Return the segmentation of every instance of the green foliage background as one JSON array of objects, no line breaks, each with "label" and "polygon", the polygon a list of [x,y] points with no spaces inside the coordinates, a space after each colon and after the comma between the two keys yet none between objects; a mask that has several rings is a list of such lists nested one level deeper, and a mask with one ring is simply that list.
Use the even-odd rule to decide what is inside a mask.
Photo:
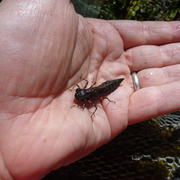
[{"label": "green foliage background", "polygon": [[174,20],[180,20],[180,0],[72,0],[72,2],[73,2],[77,12],[86,17],[94,17],[104,19],[122,19],[141,20],[167,20],[165,21]]},{"label": "green foliage background", "polygon": [[178,0],[103,0],[100,13],[99,18],[108,19],[122,19],[143,20],[168,20],[166,21],[173,20],[180,20],[180,1]]}]

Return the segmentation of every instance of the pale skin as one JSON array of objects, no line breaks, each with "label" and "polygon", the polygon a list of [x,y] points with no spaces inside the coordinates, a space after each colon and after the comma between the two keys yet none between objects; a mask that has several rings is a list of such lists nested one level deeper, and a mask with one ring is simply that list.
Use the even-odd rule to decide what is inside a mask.
[{"label": "pale skin", "polygon": [[[0,179],[7,180],[15,179],[26,180],[39,179],[52,170],[69,164],[83,157],[103,144],[107,143],[120,133],[129,125],[163,114],[175,111],[180,109],[180,22],[148,22],[126,21],[109,21],[83,18],[74,11],[73,6],[69,0],[4,0],[0,6]],[[114,103],[103,100],[97,104],[98,108],[92,120],[91,115],[95,107],[82,109],[74,105],[74,95],[77,82],[81,87],[85,84],[82,79],[87,79],[90,87],[94,82],[98,85],[105,81],[123,77],[125,79],[117,90],[108,96]],[[140,90],[134,92],[131,74],[136,71],[141,84]]]}]

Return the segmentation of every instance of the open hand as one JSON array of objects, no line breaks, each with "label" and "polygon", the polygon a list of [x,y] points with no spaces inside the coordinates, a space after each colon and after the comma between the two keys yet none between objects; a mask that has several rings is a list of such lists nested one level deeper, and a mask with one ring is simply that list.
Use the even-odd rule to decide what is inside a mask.
[{"label": "open hand", "polygon": [[[0,133],[0,179],[24,179],[29,180],[38,179],[53,169],[66,165],[86,155],[101,145],[109,141],[125,129],[127,125],[135,123],[166,113],[180,109],[180,22],[148,22],[126,21],[109,21],[84,18],[75,13],[71,1],[65,0],[4,0],[0,7]],[[87,108],[73,107],[74,103],[75,84],[83,85],[82,78],[88,80],[89,86],[96,81],[98,85],[105,81],[122,77],[125,78],[120,87],[107,97],[115,103],[104,100],[97,104],[98,108],[92,120],[91,115],[95,107]],[[131,73],[136,71],[140,81],[141,89],[134,91]]]}]

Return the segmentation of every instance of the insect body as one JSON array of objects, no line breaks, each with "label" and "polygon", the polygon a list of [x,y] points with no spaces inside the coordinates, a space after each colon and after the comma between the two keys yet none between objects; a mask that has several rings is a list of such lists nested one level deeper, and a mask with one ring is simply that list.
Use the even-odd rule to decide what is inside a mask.
[{"label": "insect body", "polygon": [[78,86],[77,90],[76,88],[75,98],[79,101],[83,103],[93,102],[91,101],[102,99],[104,97],[105,97],[110,94],[117,89],[120,84],[124,79],[125,78],[122,78],[118,79],[106,81],[100,85],[96,87],[91,87],[86,89],[87,83],[83,89]]},{"label": "insect body", "polygon": [[85,107],[84,105],[88,104],[91,104],[95,106],[95,110],[91,115],[91,119],[95,113],[97,109],[97,107],[95,103],[93,103],[93,101],[103,99],[108,99],[110,101],[106,96],[110,94],[117,89],[120,84],[124,79],[125,78],[121,78],[119,79],[118,79],[106,81],[100,85],[96,87],[91,87],[86,89],[87,85],[88,85],[88,81],[86,79],[86,84],[84,88],[80,88],[78,84],[77,86],[79,87],[76,89],[75,98],[76,100],[80,101],[83,105],[83,107]]}]

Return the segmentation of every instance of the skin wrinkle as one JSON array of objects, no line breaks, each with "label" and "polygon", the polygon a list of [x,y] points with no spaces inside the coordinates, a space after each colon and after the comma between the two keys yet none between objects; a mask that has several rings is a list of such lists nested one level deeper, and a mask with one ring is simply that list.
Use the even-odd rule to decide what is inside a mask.
[{"label": "skin wrinkle", "polygon": [[[164,114],[161,109],[163,109],[163,105],[165,104],[161,103],[161,106],[158,107],[158,113],[162,114],[163,113]],[[167,96],[166,92],[165,94],[164,91],[164,87],[163,89],[161,86],[160,91],[163,97]],[[168,101],[166,105],[172,107],[173,107],[173,104],[171,101]],[[171,104],[172,104],[172,105],[168,105]]]},{"label": "skin wrinkle", "polygon": [[[140,81],[142,85],[142,87],[146,87],[150,85],[161,85],[166,83],[170,83],[170,82],[179,80],[179,72],[180,66],[178,65],[169,65],[161,68],[152,68],[143,70],[138,73]],[[159,79],[160,77],[161,81],[159,81]],[[159,77],[158,80],[157,77]],[[174,64],[173,62],[172,64]]]},{"label": "skin wrinkle", "polygon": [[0,179],[3,180],[14,180],[15,179],[13,175],[8,167],[5,162],[2,155],[1,150],[0,153],[0,159],[1,163],[0,164],[1,164],[1,168],[0,168],[1,170],[3,166],[3,171],[5,174],[4,175],[0,174]]},{"label": "skin wrinkle", "polygon": [[[40,62],[39,63],[41,68],[44,73],[46,78],[44,78],[41,84],[38,84],[40,89],[39,93],[38,94],[39,97],[41,95],[45,88],[46,90],[49,86],[50,88],[50,93],[51,91],[54,95],[56,92],[53,92],[54,86],[54,81],[55,81],[57,77],[57,73],[54,73],[58,71],[58,64],[56,67],[53,72],[52,72],[52,68],[50,67],[53,67],[53,62],[56,58],[54,57],[50,62],[49,60],[47,64],[44,63],[43,59],[47,58],[46,57],[46,52],[51,50],[51,43],[47,43],[47,44],[46,47],[43,48],[48,50],[41,53],[43,54],[39,55],[42,57]],[[45,72],[48,71],[46,72],[51,71],[53,75],[53,79],[54,77],[53,81],[50,81],[51,79],[52,78],[47,75],[49,74]],[[36,88],[35,91],[36,92],[37,92]],[[38,69],[37,72],[39,72]],[[38,83],[37,81],[36,85]],[[46,43],[42,43],[45,44],[46,44]],[[44,96],[44,93],[43,94]]]},{"label": "skin wrinkle", "polygon": [[[41,134],[43,134],[43,131],[41,131]],[[40,143],[37,143],[37,147],[39,144]],[[55,139],[59,139],[57,138],[55,137]],[[36,147],[35,143],[34,146],[35,147]],[[45,131],[44,127],[43,130]],[[47,119],[49,119],[48,116]],[[59,136],[58,133],[57,136]],[[52,148],[51,149],[52,151]],[[41,152],[41,154],[42,154],[42,153]]]},{"label": "skin wrinkle", "polygon": [[[148,36],[153,37],[151,38],[156,38],[158,33],[159,33],[160,30],[158,26],[158,28],[155,26],[147,26],[147,32],[150,32]],[[163,27],[161,27],[161,31],[171,32],[171,30],[168,31],[167,29],[171,29],[171,27],[168,23],[164,22],[163,25]],[[173,37],[172,34],[170,37],[168,36],[169,34],[165,37],[167,37],[168,41],[172,41]]]},{"label": "skin wrinkle", "polygon": [[[113,103],[113,107],[115,102],[115,104],[119,102],[114,101],[114,98],[113,100],[114,102],[109,102],[109,100],[108,100],[107,104],[105,101],[107,101],[105,98],[103,101],[103,107],[104,111],[107,107],[108,106],[112,104],[110,103]],[[121,129],[125,129],[127,127],[127,123],[121,123],[121,127],[124,127]],[[114,136],[118,134],[113,133],[115,134],[112,133],[113,131],[111,131],[111,137],[111,138],[116,137]],[[109,122],[110,124],[109,117],[108,116],[109,112],[108,114],[107,111],[105,111],[106,115],[108,118],[107,118]],[[117,110],[119,108],[110,108],[112,109],[112,114],[113,112],[113,110]],[[111,123],[110,125],[110,129],[112,130],[115,128],[112,128]],[[119,107],[121,109],[120,105]],[[111,98],[110,99],[111,101]]]},{"label": "skin wrinkle", "polygon": [[146,37],[146,38],[141,38],[147,41],[141,42],[143,44],[148,44],[148,43],[147,39],[149,38],[147,38],[149,36],[149,32],[151,32],[149,26],[147,26],[144,22],[140,22],[141,26],[139,27],[141,27],[141,31],[144,37]]},{"label": "skin wrinkle", "polygon": [[163,55],[165,55],[161,57],[166,57],[162,59],[165,60],[166,58],[167,61],[162,61],[162,67],[167,65],[170,64],[168,61],[169,60],[173,58],[173,54],[172,49],[170,50],[166,49],[166,47],[163,48],[162,46],[162,51],[161,50],[161,49],[160,47],[160,51],[163,52]]},{"label": "skin wrinkle", "polygon": [[[39,8],[40,10],[41,8],[40,2],[39,4],[38,1],[31,1],[30,4],[27,0],[26,3],[22,2],[19,1],[17,9],[18,9],[17,14],[14,16],[20,16],[22,18],[28,18],[30,16],[33,18],[31,19],[35,19],[35,18],[39,12]],[[23,9],[27,8],[26,9],[26,10]]]},{"label": "skin wrinkle", "polygon": [[[5,150],[1,150],[2,152],[2,153],[3,157],[7,157],[3,155],[5,154],[3,152],[7,152],[7,150],[8,148],[8,152],[9,151],[13,149],[9,147],[11,146],[8,144],[7,143],[5,147],[7,149],[4,151]],[[10,173],[12,177],[16,175],[11,171],[13,170],[9,170]],[[13,123],[13,126],[11,126],[8,130],[10,131],[11,130],[15,123],[15,120]],[[6,159],[3,161],[7,164],[6,162],[8,160]],[[16,155],[17,155],[19,152],[20,151],[18,151]],[[16,157],[18,156],[15,156],[14,160]],[[12,162],[14,162],[13,160]],[[11,128],[11,129],[10,130],[10,128]],[[14,132],[13,131],[13,133],[14,133]],[[7,167],[8,167],[9,166],[7,166]],[[13,179],[14,179],[14,178],[13,177]]]},{"label": "skin wrinkle", "polygon": [[[147,38],[148,40],[147,36],[148,38],[148,34],[147,33],[149,29],[148,26],[146,26],[145,22],[141,22],[135,21],[140,24],[140,25],[138,30],[143,37],[144,38],[140,38],[142,39],[138,42],[141,44],[148,44]],[[142,41],[143,40],[145,41]]]},{"label": "skin wrinkle", "polygon": [[[162,84],[164,84],[168,82],[168,80],[170,77],[168,73],[169,72],[164,69],[166,68],[162,68],[161,73],[162,71],[163,76],[162,80]],[[163,80],[165,79],[167,79],[164,83]]]},{"label": "skin wrinkle", "polygon": [[[71,59],[71,64],[70,62],[71,66],[72,66],[73,62],[74,58],[75,59],[74,55],[75,57],[75,50],[76,52],[78,48],[78,53],[80,48],[80,47],[76,45],[78,44],[77,37],[80,35],[77,35],[76,38],[74,45],[74,46]],[[69,78],[71,79],[72,78],[75,73],[76,75],[79,69],[77,67],[76,70],[75,69],[74,74],[71,72]],[[82,61],[80,65],[82,68],[82,64],[84,64],[84,61]],[[79,31],[79,19],[78,21],[78,33]],[[70,67],[70,71],[71,69],[72,67]]]},{"label": "skin wrinkle", "polygon": [[[71,58],[71,60],[66,68],[67,69],[71,69],[72,59],[74,52],[75,47],[74,49],[75,45],[75,43],[74,43],[72,49],[72,53],[68,53],[71,54],[70,60]],[[76,40],[77,36],[74,36],[74,38],[73,42],[76,42]],[[55,82],[59,80],[58,79],[58,77],[57,79],[58,75],[58,74],[57,72],[57,77],[56,76]],[[68,81],[67,83],[66,79],[64,79],[67,85]],[[61,46],[59,46],[59,49],[61,49]],[[57,69],[60,69],[61,65],[60,63],[60,67]],[[75,34],[78,32],[73,33]],[[56,83],[53,84],[55,85]],[[69,9],[69,8],[68,7],[68,9]],[[65,18],[64,17],[64,19],[65,19]],[[65,21],[64,22],[65,24]],[[78,26],[79,28],[79,25]],[[68,77],[67,78],[68,80]]]},{"label": "skin wrinkle", "polygon": [[128,50],[127,51],[123,53],[124,58],[125,56],[126,64],[128,65],[129,69],[133,70],[133,60],[132,56],[133,58],[132,52],[134,51]]},{"label": "skin wrinkle", "polygon": [[[108,43],[106,37],[105,37],[100,33],[102,32],[99,32],[97,28],[93,27],[92,23],[90,23],[90,20],[89,23],[91,24],[92,28],[91,28],[93,36],[95,40],[96,35],[98,38],[99,39],[95,41],[94,39],[93,43],[93,46],[91,47],[95,47],[92,50],[91,54],[91,58],[96,60],[98,62],[96,62],[97,64],[95,68],[96,69],[100,69],[100,67],[103,63],[103,62],[106,58],[108,54]],[[96,51],[96,45],[97,47],[99,43],[100,45],[103,44],[103,52],[100,52],[102,53]],[[94,54],[96,54],[95,58],[94,56],[93,58]],[[97,55],[98,53],[98,57],[96,57]],[[100,38],[102,41],[99,40]],[[99,26],[99,24],[96,25]]]},{"label": "skin wrinkle", "polygon": [[161,109],[160,111],[161,107],[163,107],[164,104],[160,101],[156,101],[158,98],[161,99],[163,98],[163,94],[161,90],[163,90],[161,88],[157,89],[156,87],[156,89],[158,96],[157,94],[155,99],[157,99],[152,102],[160,102],[158,103],[152,103],[154,104],[152,105],[157,107],[153,109],[156,109],[155,113],[153,114],[155,114],[154,117],[158,115],[161,115],[162,113]]},{"label": "skin wrinkle", "polygon": [[[177,56],[179,60],[180,50],[180,42],[177,46],[177,43],[174,47],[172,44],[173,47],[171,51],[170,52],[170,59],[177,59],[175,57]],[[169,52],[167,48],[166,52]]]},{"label": "skin wrinkle", "polygon": [[169,57],[168,59],[169,55],[166,51],[166,48],[164,46],[160,46],[159,50],[159,54],[161,54],[158,56],[162,58],[160,58],[161,66],[159,67],[162,67],[167,64],[165,63],[169,63],[168,62]]},{"label": "skin wrinkle", "polygon": [[108,115],[106,110],[105,112],[105,105],[103,103],[102,108],[103,108],[107,118],[109,126],[110,132],[110,138],[109,138],[110,140],[113,136],[112,131],[113,133],[112,128]]},{"label": "skin wrinkle", "polygon": [[[81,65],[81,69],[76,69],[78,70],[74,71],[74,74],[70,76],[66,86],[66,88],[70,90],[71,92],[71,88],[75,86],[80,83],[81,77],[85,78],[83,77],[87,76],[87,72],[88,73],[86,70],[86,74],[82,73],[79,72],[83,72],[84,67],[85,68],[87,61],[84,61]],[[87,59],[89,59],[89,56],[87,56]]]},{"label": "skin wrinkle", "polygon": [[[13,119],[21,116],[24,115],[35,113],[35,112],[41,110],[39,109],[44,109],[50,105],[51,105],[54,99],[55,98],[51,98],[49,102],[49,99],[47,103],[45,98],[43,101],[38,102],[34,103],[37,105],[32,107],[34,108],[33,109],[29,109],[28,112],[26,107],[26,113],[23,109],[23,112],[19,112],[19,114],[15,109],[15,112],[10,112],[9,110],[5,113],[7,113],[12,117],[7,118],[9,119]],[[13,100],[15,101],[19,98],[15,99]],[[27,100],[29,101],[29,97]],[[46,102],[45,104],[43,103]],[[4,111],[3,112],[4,114]]]},{"label": "skin wrinkle", "polygon": [[[117,23],[116,22],[118,21],[114,21],[113,20],[109,21],[114,28],[118,31],[119,35],[119,37],[121,37],[124,43],[125,42],[127,41],[126,38],[125,33],[123,27],[121,31],[120,30],[120,29]],[[125,50],[129,48],[124,45],[124,48]],[[122,21],[123,23],[123,20]],[[130,28],[129,27],[129,29],[130,29]]]},{"label": "skin wrinkle", "polygon": [[[115,29],[118,34],[120,38],[121,40],[122,38],[122,42],[126,42],[125,41],[121,33],[117,27],[113,25],[114,24],[110,21],[107,22],[114,28],[114,31]],[[123,45],[122,49],[125,49],[124,44]]]},{"label": "skin wrinkle", "polygon": [[[91,42],[90,45],[89,49],[86,54],[84,58],[86,60],[82,61],[81,62],[80,67],[82,68],[80,69],[77,68],[70,73],[70,80],[68,81],[68,86],[70,86],[69,84],[73,84],[77,83],[78,79],[74,80],[71,78],[77,74],[81,71],[83,70],[84,66],[88,66],[86,65],[88,61],[88,65],[90,62],[89,60],[91,55],[90,51],[92,51],[92,44],[93,40],[89,40]],[[78,64],[76,62],[76,58],[79,58],[77,57],[76,57],[79,52],[82,52],[80,51],[82,47],[83,46],[79,46],[79,44],[83,44],[81,43],[83,42],[86,42],[87,40],[83,39],[83,41],[81,42],[80,41],[74,41],[77,43],[73,46],[75,47],[73,52],[72,59],[71,67],[73,66],[73,62],[74,63]],[[80,29],[80,25],[78,25],[78,29],[76,39],[81,39],[82,37],[81,31],[82,31],[81,29],[85,28],[84,27],[84,23],[80,22],[82,21],[84,22],[82,18],[82,16],[78,15],[79,17],[78,24],[81,24],[81,26],[83,25],[83,28],[82,27]],[[88,34],[89,35],[88,39],[90,39],[90,32],[86,33],[86,35]],[[89,27],[90,27],[90,25],[87,21],[88,28]],[[88,73],[87,70],[86,73]],[[89,30],[90,29],[92,28],[89,28]],[[83,77],[84,79],[84,76]],[[72,82],[74,83],[71,83]]]},{"label": "skin wrinkle", "polygon": [[[138,118],[143,116],[139,115],[144,113],[144,109],[148,106],[151,107],[153,103],[153,107],[156,107],[154,108],[153,109],[155,111],[152,116],[154,117],[156,116],[158,111],[157,109],[158,105],[157,107],[158,98],[159,100],[161,96],[158,95],[160,95],[159,93],[159,89],[157,92],[157,88],[153,86],[151,88],[151,93],[152,93],[150,97],[151,100],[147,105],[145,100],[144,103],[140,104],[140,102],[135,109],[134,107],[134,111],[135,111],[140,108],[141,110],[142,111],[138,113],[140,114],[135,113],[136,112],[132,112],[132,109],[128,109],[129,113],[128,111],[129,119],[128,117],[129,123],[130,125],[131,119],[135,119],[133,120],[134,122],[138,121],[139,119],[136,120],[135,115],[133,116],[135,117],[131,117],[132,114],[135,114]],[[140,93],[140,92],[145,91],[146,91],[146,88],[142,88],[144,89],[137,90],[134,94],[131,94],[131,97],[129,103],[129,107],[132,107],[132,104],[134,104]],[[152,108],[149,108],[149,115],[147,115],[147,119],[148,119],[152,112]],[[148,93],[147,95],[147,91],[144,95],[143,99],[146,99],[149,95]],[[141,99],[138,100],[141,101],[142,97]]]},{"label": "skin wrinkle", "polygon": [[[58,76],[54,76],[56,77],[55,79],[56,81]],[[54,82],[53,80],[53,84],[56,84]],[[52,89],[52,86],[51,87]]]},{"label": "skin wrinkle", "polygon": [[[76,159],[80,159],[78,158],[82,157],[81,152],[80,152],[77,150],[76,150],[77,151],[70,156],[72,156],[76,158]],[[63,166],[68,165],[70,163],[68,159],[65,164],[64,162],[63,165]],[[72,141],[72,144],[70,145],[72,145],[74,149],[77,149],[75,144],[74,145]],[[87,133],[86,138],[88,135]],[[91,122],[91,119],[90,120]],[[77,125],[77,124],[76,123],[76,125]],[[65,129],[65,131],[66,131],[66,130]],[[62,134],[63,134],[63,133],[62,132]],[[92,136],[92,133],[91,134]],[[84,136],[83,135],[83,137],[84,137]],[[83,144],[83,143],[82,142],[82,144]],[[81,144],[81,146],[82,146],[82,145]],[[84,155],[83,154],[83,156],[84,156]]]},{"label": "skin wrinkle", "polygon": [[[94,135],[93,127],[91,126],[89,126],[88,131],[88,133],[87,133],[83,130],[84,129],[80,127],[82,126],[78,124],[78,125],[80,128],[81,132],[83,132],[83,137],[85,137],[84,140],[84,145],[81,147],[85,147],[83,148],[85,152],[87,150],[89,149],[89,145],[92,144],[94,143],[88,140],[93,139],[88,137],[92,137],[92,135]],[[90,120],[91,122],[91,119]]]},{"label": "skin wrinkle", "polygon": [[[176,71],[173,70],[172,72],[172,69],[166,71],[166,69],[170,69],[166,67],[163,68],[166,73],[168,77],[169,78],[174,77],[172,78],[177,77],[175,80],[176,80],[176,81],[180,79],[180,65],[174,65],[174,68]],[[173,68],[173,66],[171,67],[170,65],[170,68]]]},{"label": "skin wrinkle", "polygon": [[[166,38],[160,43],[159,43],[161,38],[160,33],[161,30],[160,27],[156,27],[156,23],[152,21],[148,22],[143,22],[129,21],[130,25],[128,25],[128,22],[124,23],[126,21],[122,20],[121,19],[121,24],[117,23],[117,21],[111,21],[111,23],[119,29],[121,30],[120,32],[125,43],[125,49],[127,49],[131,47],[134,47],[138,45],[142,45],[149,44],[149,45],[156,44],[158,45],[170,42],[178,42],[178,34],[177,30],[175,31],[175,29],[177,29],[173,24],[175,23],[173,22],[169,22],[165,24],[167,25],[163,25],[166,22],[159,22],[164,26],[164,30],[162,33],[162,37],[164,37],[164,34],[167,34]],[[138,39],[134,37],[131,39],[133,33],[131,33],[131,31],[133,24],[136,24],[134,23],[143,24],[144,28],[147,32],[148,34],[148,29],[151,33],[151,38],[149,38],[149,34],[147,37],[142,36],[143,32],[141,27],[141,31],[140,29],[140,25],[136,25],[134,31],[137,31],[137,36],[140,36],[141,33],[142,38]],[[168,34],[168,26],[169,28],[169,32],[170,32],[174,31],[174,33]],[[129,32],[127,33],[124,28],[128,29],[129,27]],[[130,43],[131,41],[131,46],[129,43],[128,45],[128,41]],[[125,27],[122,26],[125,24]],[[126,35],[129,34],[129,37]]]},{"label": "skin wrinkle", "polygon": [[173,40],[174,42],[178,42],[178,38],[177,38],[180,33],[180,23],[178,26],[177,24],[175,28],[174,25],[174,23],[173,22],[169,23],[172,24],[172,29],[176,32],[172,34],[174,34],[174,39]]},{"label": "skin wrinkle", "polygon": [[168,31],[170,32],[174,31],[174,33],[171,33],[171,40],[170,38],[169,42],[173,41],[176,42],[177,37],[176,36],[177,32],[176,34],[175,29],[173,25],[173,22],[170,22],[169,25],[167,21],[166,23],[168,27],[169,26],[171,30]]},{"label": "skin wrinkle", "polygon": [[[51,81],[51,84],[48,85],[52,88],[50,89],[56,89],[54,88],[53,87],[57,86],[57,83],[54,82],[58,82],[58,78],[58,73],[57,73],[59,70],[59,68],[56,68],[56,73],[54,74],[57,74],[55,77],[54,75],[54,81]],[[59,45],[59,48],[57,47],[59,49],[62,49],[60,47],[62,46]],[[58,65],[61,66],[61,64]],[[48,48],[43,48],[46,49]],[[58,92],[53,92],[56,93]],[[70,52],[69,54],[71,54]],[[53,82],[53,86],[52,85]],[[56,91],[58,91],[57,89]],[[48,43],[47,42],[47,44],[48,44]],[[56,56],[56,58],[57,58],[57,57]],[[72,58],[71,57],[71,59],[72,59]],[[69,66],[70,66],[70,65],[69,64]],[[58,67],[58,66],[57,65],[57,67]],[[65,82],[65,81],[64,80],[64,82]]]},{"label": "skin wrinkle", "polygon": [[[89,62],[89,53],[86,53],[85,60],[86,61],[81,61],[81,64],[79,64],[82,68],[87,62],[88,60]],[[71,72],[71,76],[69,77],[73,77],[75,73],[76,74],[80,71],[77,67],[72,74]],[[80,47],[76,45],[75,51],[80,52]],[[74,60],[77,58],[75,57],[73,57]],[[72,63],[71,65],[73,65]],[[75,53],[75,52],[74,51],[74,53]],[[75,61],[74,61],[74,62],[75,62]]]},{"label": "skin wrinkle", "polygon": [[[171,86],[172,85],[177,82],[177,84],[174,88],[172,92],[167,91],[169,93],[166,93],[166,90],[163,86],[160,87],[160,91],[161,91],[164,98],[167,98],[168,96],[169,101],[167,101],[166,106],[165,105],[164,109],[160,107],[159,106],[159,110],[160,108],[164,110],[165,109],[168,107],[172,107],[173,109],[173,112],[179,110],[180,110],[180,109],[176,109],[178,108],[174,109],[173,107],[178,107],[179,101],[175,100],[177,105],[177,106],[176,106],[172,100],[170,99],[174,99],[172,97],[172,95],[176,97],[177,95],[178,94],[179,94],[180,86],[179,87],[180,83],[180,80],[178,80],[174,82],[171,82]],[[162,102],[162,106],[163,108],[163,104]],[[166,87],[169,88],[169,86]],[[177,91],[178,93],[176,93]],[[169,105],[170,104],[172,105]]]},{"label": "skin wrinkle", "polygon": [[[150,83],[152,87],[152,83],[154,85],[158,85],[159,81],[157,78],[157,77],[162,78],[161,80],[161,84],[166,83],[162,81],[165,79],[163,78],[167,75],[166,74],[163,70],[158,69],[156,70],[155,69],[154,67],[151,71],[150,69],[148,70],[144,70],[139,73],[139,79],[141,83],[141,88],[146,87],[148,87],[149,82]],[[156,73],[154,73],[156,72],[154,71],[159,71]],[[153,70],[154,72],[152,72]]]},{"label": "skin wrinkle", "polygon": [[[127,50],[123,55],[126,59],[128,61],[126,61],[129,67],[132,71],[136,71],[147,68],[160,67],[162,67],[170,65],[177,64],[179,60],[179,59],[175,57],[178,57],[179,50],[179,46],[174,44],[170,44],[172,45],[158,46],[144,46],[144,52],[138,51],[139,47],[132,48],[131,50]],[[149,54],[153,47],[155,52],[154,55],[153,55]],[[143,63],[142,65],[141,61],[140,52],[144,58],[143,59]],[[135,67],[137,66],[134,64],[139,64],[139,66]],[[133,59],[133,57],[136,57],[136,59]],[[154,61],[156,61],[156,67]],[[172,47],[170,50],[169,47]],[[139,56],[140,58],[137,57]],[[167,50],[168,48],[168,52]],[[152,55],[152,59],[151,57]],[[154,59],[153,57],[154,56]]]},{"label": "skin wrinkle", "polygon": [[[105,65],[103,64],[108,62],[106,61],[112,61],[110,60],[112,59],[107,57],[112,54],[114,52],[113,48],[108,45],[109,43],[107,42],[109,42],[106,37],[102,37],[103,40],[105,40],[107,45],[106,44],[106,48],[105,48],[107,53],[106,54],[102,59],[103,59],[105,60],[101,61],[101,65],[100,63],[98,67],[97,68],[97,69],[101,69],[101,66]],[[113,58],[113,62],[114,61],[118,60],[116,59],[118,56],[118,59],[121,55],[120,53],[116,58]],[[112,26],[109,22],[110,28],[113,28],[113,30],[117,30]]]},{"label": "skin wrinkle", "polygon": [[[100,132],[99,129],[100,127],[101,129],[101,124],[99,123],[101,123],[99,118],[98,117],[94,123],[93,121],[93,132],[96,132],[95,143],[93,143],[97,146],[95,147],[100,147],[102,145],[108,140],[109,140],[111,133],[109,128],[111,127],[108,125],[108,131],[106,131],[107,135],[106,136],[102,136],[104,135],[104,131]],[[107,124],[109,123],[106,123],[105,126],[105,128],[107,128]],[[100,143],[99,139],[103,139],[102,140]],[[106,122],[108,121],[106,117]],[[98,134],[97,132],[98,130]]]},{"label": "skin wrinkle", "polygon": [[[109,56],[113,54],[114,50],[113,46],[112,48],[109,42],[105,36],[107,43],[108,47],[107,48],[107,55],[109,55]],[[118,54],[117,57],[111,58],[113,59],[109,58],[108,57],[108,61],[116,61],[116,59],[118,59],[121,55],[123,53],[123,49],[122,52],[117,51],[119,52],[117,53],[116,51],[115,54]],[[119,36],[117,37],[121,37],[117,31],[114,27],[113,28],[111,24],[110,26],[112,30],[115,30],[114,35],[116,32]],[[121,42],[121,38],[119,38],[120,43]]]}]

